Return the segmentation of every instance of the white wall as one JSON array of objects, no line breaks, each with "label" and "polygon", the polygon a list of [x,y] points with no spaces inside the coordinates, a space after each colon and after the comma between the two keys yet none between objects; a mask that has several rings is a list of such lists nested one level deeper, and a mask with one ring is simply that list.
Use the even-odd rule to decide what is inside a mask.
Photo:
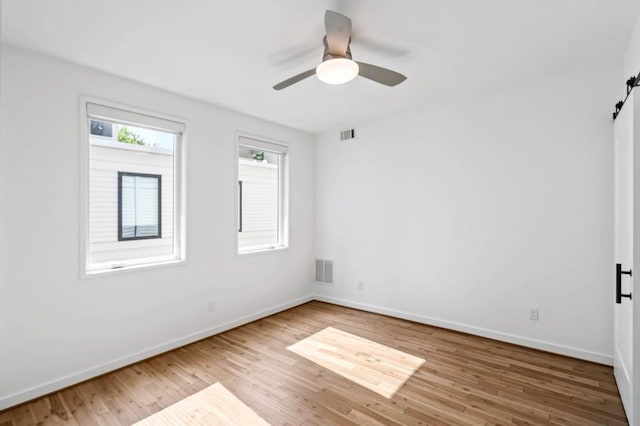
[{"label": "white wall", "polygon": [[640,17],[638,17],[625,52],[624,61],[624,81],[632,76],[637,76],[640,71]]},{"label": "white wall", "polygon": [[[303,133],[75,65],[65,63],[4,45],[1,50],[0,175],[2,200],[0,233],[2,304],[0,347],[0,408],[163,349],[209,334],[240,321],[310,298],[314,209],[314,158],[313,137]],[[105,99],[188,119],[188,264],[184,266],[80,280],[79,170],[80,98],[81,94]],[[240,131],[290,143],[290,250],[245,257],[235,257],[235,132]],[[207,301],[216,301],[216,312],[207,312]]]},{"label": "white wall", "polygon": [[[524,82],[521,86],[454,100],[450,104],[392,116],[356,127],[355,141],[339,142],[337,132],[321,135],[316,142],[316,257],[335,260],[335,287],[315,286],[320,298],[458,329],[603,362],[611,362],[613,275],[612,238],[612,112],[620,80],[621,64],[602,63]],[[540,321],[528,321],[528,307],[539,307]],[[357,281],[364,282],[364,290],[357,290]]]}]

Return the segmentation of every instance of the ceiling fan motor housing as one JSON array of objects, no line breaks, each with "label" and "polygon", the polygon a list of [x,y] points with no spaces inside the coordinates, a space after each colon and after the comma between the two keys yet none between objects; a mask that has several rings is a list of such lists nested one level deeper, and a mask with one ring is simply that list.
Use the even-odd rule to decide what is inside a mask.
[{"label": "ceiling fan motor housing", "polygon": [[323,39],[324,49],[322,62],[332,59],[344,58],[352,60],[352,56],[351,52],[350,47],[351,38],[349,38],[349,43],[346,50],[345,55],[340,55],[332,54],[329,49],[327,38],[326,34]]}]

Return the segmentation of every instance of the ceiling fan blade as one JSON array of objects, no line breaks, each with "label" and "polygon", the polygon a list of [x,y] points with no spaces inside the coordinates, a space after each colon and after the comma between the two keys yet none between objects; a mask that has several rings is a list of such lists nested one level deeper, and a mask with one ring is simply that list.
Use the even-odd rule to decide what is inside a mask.
[{"label": "ceiling fan blade", "polygon": [[315,74],[316,71],[314,67],[313,69],[308,70],[301,73],[283,81],[273,86],[273,89],[280,90],[290,86],[298,82]]},{"label": "ceiling fan blade", "polygon": [[406,80],[406,76],[394,71],[388,69],[365,63],[357,62],[359,69],[359,75],[366,78],[390,87],[396,86]]},{"label": "ceiling fan blade", "polygon": [[328,51],[333,55],[341,56],[345,56],[348,48],[351,36],[351,19],[335,11],[327,10],[325,13],[325,25]]}]

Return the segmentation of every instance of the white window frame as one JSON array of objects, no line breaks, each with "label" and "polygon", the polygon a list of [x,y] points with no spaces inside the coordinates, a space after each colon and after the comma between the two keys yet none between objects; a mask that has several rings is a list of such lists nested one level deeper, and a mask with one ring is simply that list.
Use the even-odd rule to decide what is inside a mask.
[{"label": "white window frame", "polygon": [[[181,118],[88,96],[80,96],[80,105],[80,223],[81,227],[80,238],[80,277],[84,279],[125,273],[135,271],[161,268],[186,264],[187,257],[186,185],[187,121]],[[92,118],[103,118],[104,120],[175,133],[177,142],[174,151],[174,193],[173,232],[175,256],[155,258],[139,259],[129,262],[121,262],[118,268],[107,267],[100,269],[88,270],[89,250],[89,234],[90,154],[90,130],[89,123]],[[117,115],[113,116],[114,111]]]},{"label": "white window frame", "polygon": [[[234,160],[235,168],[234,191],[235,197],[234,209],[235,249],[236,256],[241,257],[267,253],[279,252],[288,249],[289,245],[289,162],[290,150],[288,144],[243,132],[236,132],[235,145],[235,158]],[[239,156],[241,147],[255,148],[267,152],[275,153],[281,155],[281,160],[278,171],[279,177],[278,232],[278,240],[280,244],[276,246],[249,251],[240,251],[239,246],[238,230],[239,210],[239,193],[238,189],[239,173]]]}]

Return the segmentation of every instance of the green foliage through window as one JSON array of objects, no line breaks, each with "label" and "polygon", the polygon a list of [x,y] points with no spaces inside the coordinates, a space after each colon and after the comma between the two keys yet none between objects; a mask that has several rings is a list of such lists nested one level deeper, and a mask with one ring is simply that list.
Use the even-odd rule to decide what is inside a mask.
[{"label": "green foliage through window", "polygon": [[118,132],[117,138],[119,142],[137,145],[146,145],[144,139],[139,135],[132,132],[125,127],[121,127]]}]

